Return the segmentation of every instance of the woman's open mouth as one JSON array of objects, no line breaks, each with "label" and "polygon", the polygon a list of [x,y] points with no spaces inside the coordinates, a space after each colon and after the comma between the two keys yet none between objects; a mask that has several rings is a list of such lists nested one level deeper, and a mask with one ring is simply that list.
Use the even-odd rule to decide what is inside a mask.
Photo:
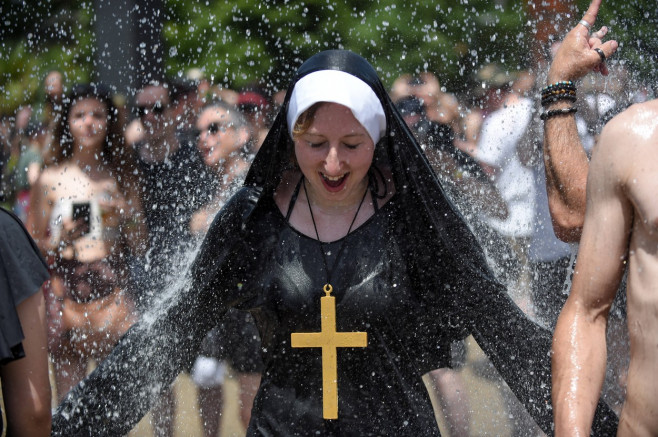
[{"label": "woman's open mouth", "polygon": [[339,176],[330,176],[320,173],[321,179],[325,187],[328,191],[335,192],[339,191],[343,189],[346,181],[350,173],[349,172]]}]

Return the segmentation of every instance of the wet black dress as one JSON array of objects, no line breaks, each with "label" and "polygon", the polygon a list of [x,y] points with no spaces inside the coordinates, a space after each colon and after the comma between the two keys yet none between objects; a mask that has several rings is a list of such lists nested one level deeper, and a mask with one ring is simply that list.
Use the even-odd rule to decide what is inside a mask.
[{"label": "wet black dress", "polygon": [[296,332],[319,332],[321,323],[320,302],[327,276],[319,242],[292,229],[271,200],[263,219],[271,233],[279,237],[271,253],[262,253],[260,279],[253,290],[243,290],[254,297],[240,305],[253,311],[263,338],[266,368],[255,402],[248,435],[417,435],[430,436],[439,434],[429,397],[420,376],[430,370],[445,366],[447,349],[441,347],[442,336],[437,327],[422,322],[432,317],[426,304],[427,291],[414,288],[404,266],[402,248],[397,244],[393,228],[398,222],[398,205],[394,197],[366,222],[341,240],[323,244],[329,267],[333,266],[331,280],[336,300],[336,327],[339,332],[362,331],[368,334],[367,348],[338,348],[338,420],[322,419],[322,353],[320,348],[291,348],[290,334]]}]

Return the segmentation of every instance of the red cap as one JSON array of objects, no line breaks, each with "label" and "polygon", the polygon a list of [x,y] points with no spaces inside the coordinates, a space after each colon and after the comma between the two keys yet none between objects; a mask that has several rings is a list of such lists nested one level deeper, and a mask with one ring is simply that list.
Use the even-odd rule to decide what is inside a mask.
[{"label": "red cap", "polygon": [[237,101],[237,106],[246,105],[253,105],[260,109],[270,106],[266,97],[259,93],[252,91],[246,91],[239,94]]}]

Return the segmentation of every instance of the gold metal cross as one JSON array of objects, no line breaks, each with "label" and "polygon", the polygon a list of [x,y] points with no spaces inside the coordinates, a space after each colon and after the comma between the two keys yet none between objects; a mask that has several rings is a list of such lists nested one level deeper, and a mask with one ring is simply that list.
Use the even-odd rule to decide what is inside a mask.
[{"label": "gold metal cross", "polygon": [[323,419],[338,419],[337,371],[337,347],[367,347],[367,332],[336,332],[336,317],[335,298],[330,295],[333,289],[330,284],[326,284],[323,289],[326,296],[321,297],[321,332],[309,333],[291,333],[291,346],[299,348],[322,347],[323,388]]}]

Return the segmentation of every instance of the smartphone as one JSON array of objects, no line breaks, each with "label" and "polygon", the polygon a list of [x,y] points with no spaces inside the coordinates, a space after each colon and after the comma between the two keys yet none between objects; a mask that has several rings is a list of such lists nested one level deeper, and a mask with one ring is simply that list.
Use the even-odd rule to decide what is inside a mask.
[{"label": "smartphone", "polygon": [[85,202],[81,203],[73,203],[72,208],[72,219],[77,222],[79,219],[83,219],[83,221],[86,226],[85,230],[82,233],[82,235],[89,233],[90,225],[91,208],[89,202]]}]

